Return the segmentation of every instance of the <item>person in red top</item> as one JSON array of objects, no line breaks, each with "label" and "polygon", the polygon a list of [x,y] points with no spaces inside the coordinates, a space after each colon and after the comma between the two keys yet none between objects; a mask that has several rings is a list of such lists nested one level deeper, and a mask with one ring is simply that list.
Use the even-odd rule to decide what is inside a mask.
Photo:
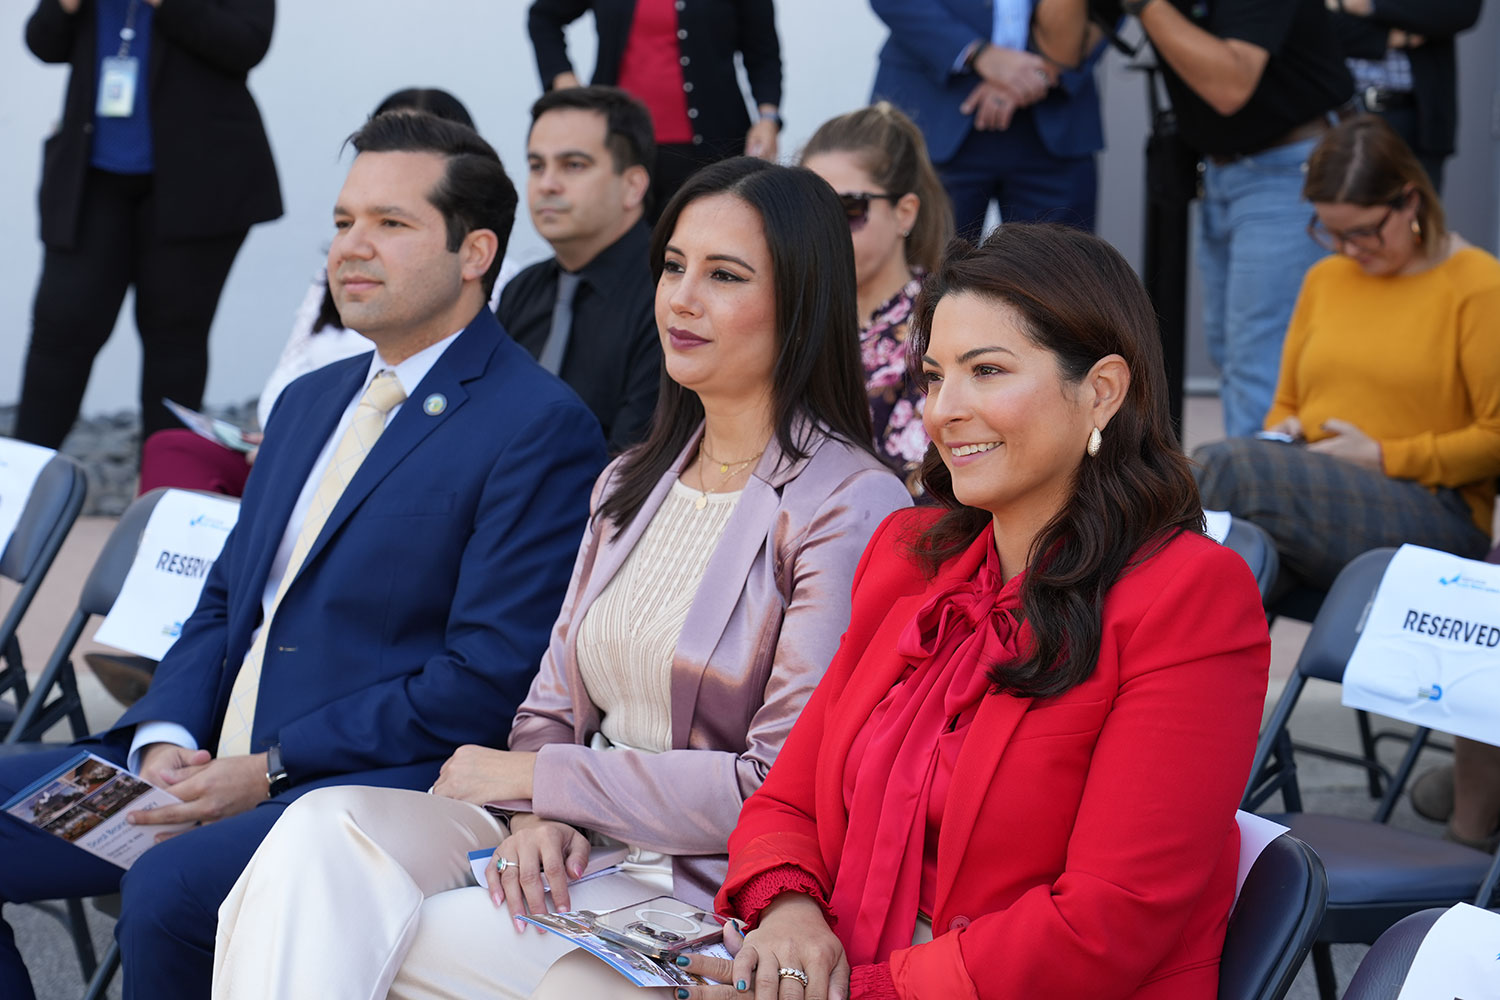
[{"label": "person in red top", "polygon": [[850,629],[762,787],[747,801],[730,841],[730,872],[715,905],[751,928],[743,939],[730,932],[734,963],[698,957],[688,966],[728,985],[677,990],[680,998],[994,998],[1212,1000],[1234,887],[1239,842],[1234,813],[1246,781],[1266,688],[1270,641],[1248,566],[1202,534],[1199,495],[1169,426],[1163,368],[1151,302],[1124,260],[1104,242],[1071,228],[1003,226],[978,249],[961,244],[927,282],[912,327],[913,358],[928,392],[923,416],[934,446],[923,469],[928,490],[943,506],[893,514],[871,540],[855,577]]},{"label": "person in red top", "polygon": [[[776,161],[782,76],[779,40],[776,31],[773,0],[534,0],[528,11],[528,28],[543,86],[547,90],[578,86],[580,81],[567,54],[564,27],[592,10],[598,34],[598,54],[591,84],[617,86],[647,105],[653,119],[659,158],[653,175],[648,219],[652,222],[686,178],[708,163],[742,154]],[[736,74],[736,54],[741,58],[755,107],[753,123]]]}]

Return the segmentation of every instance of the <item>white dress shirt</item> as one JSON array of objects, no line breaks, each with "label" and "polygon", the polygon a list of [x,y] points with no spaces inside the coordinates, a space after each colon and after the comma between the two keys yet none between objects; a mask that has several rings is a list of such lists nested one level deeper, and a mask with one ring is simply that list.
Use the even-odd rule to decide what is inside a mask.
[{"label": "white dress shirt", "polygon": [[[459,336],[459,331],[393,366],[384,361],[377,350],[373,355],[366,378],[350,400],[311,468],[289,517],[270,569],[262,596],[262,628],[269,619],[272,604],[290,560],[291,554],[314,496],[339,442],[352,422],[358,403],[376,375],[385,370],[392,371],[409,397],[448,347]],[[199,748],[196,741],[184,726],[170,721],[149,721],[139,725],[133,738],[127,762],[129,770],[139,773],[141,751],[149,744],[166,742],[192,750]],[[386,414],[386,427],[406,403],[394,407]]]}]

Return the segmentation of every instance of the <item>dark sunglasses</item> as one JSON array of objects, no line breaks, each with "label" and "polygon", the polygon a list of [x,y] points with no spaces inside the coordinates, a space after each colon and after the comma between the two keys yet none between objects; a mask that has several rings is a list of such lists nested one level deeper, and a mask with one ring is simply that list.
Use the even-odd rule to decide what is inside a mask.
[{"label": "dark sunglasses", "polygon": [[881,199],[894,204],[901,196],[897,195],[863,192],[847,192],[838,195],[845,211],[851,232],[860,231],[868,221],[871,199]]}]

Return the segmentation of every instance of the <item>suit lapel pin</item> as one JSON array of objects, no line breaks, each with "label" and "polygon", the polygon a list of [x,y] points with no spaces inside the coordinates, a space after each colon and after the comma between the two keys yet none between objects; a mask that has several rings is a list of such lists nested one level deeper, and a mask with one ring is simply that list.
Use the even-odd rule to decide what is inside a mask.
[{"label": "suit lapel pin", "polygon": [[423,404],[423,409],[426,414],[430,416],[438,416],[445,410],[447,403],[446,397],[439,393],[434,393],[426,397]]}]

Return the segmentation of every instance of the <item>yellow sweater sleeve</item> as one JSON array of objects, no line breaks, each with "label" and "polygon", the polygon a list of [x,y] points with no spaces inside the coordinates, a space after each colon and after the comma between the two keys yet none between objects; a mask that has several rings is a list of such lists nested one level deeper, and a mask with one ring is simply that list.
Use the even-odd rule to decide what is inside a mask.
[{"label": "yellow sweater sleeve", "polygon": [[1314,295],[1313,284],[1304,278],[1290,321],[1283,345],[1278,380],[1272,404],[1264,421],[1264,429],[1270,429],[1289,417],[1299,416],[1300,395],[1298,386],[1297,373],[1300,356],[1306,340]]},{"label": "yellow sweater sleeve", "polygon": [[1500,287],[1484,287],[1467,296],[1458,313],[1460,377],[1468,393],[1473,420],[1466,426],[1440,433],[1427,432],[1381,441],[1385,472],[1392,477],[1412,479],[1428,486],[1454,487],[1494,477],[1500,467]]}]

